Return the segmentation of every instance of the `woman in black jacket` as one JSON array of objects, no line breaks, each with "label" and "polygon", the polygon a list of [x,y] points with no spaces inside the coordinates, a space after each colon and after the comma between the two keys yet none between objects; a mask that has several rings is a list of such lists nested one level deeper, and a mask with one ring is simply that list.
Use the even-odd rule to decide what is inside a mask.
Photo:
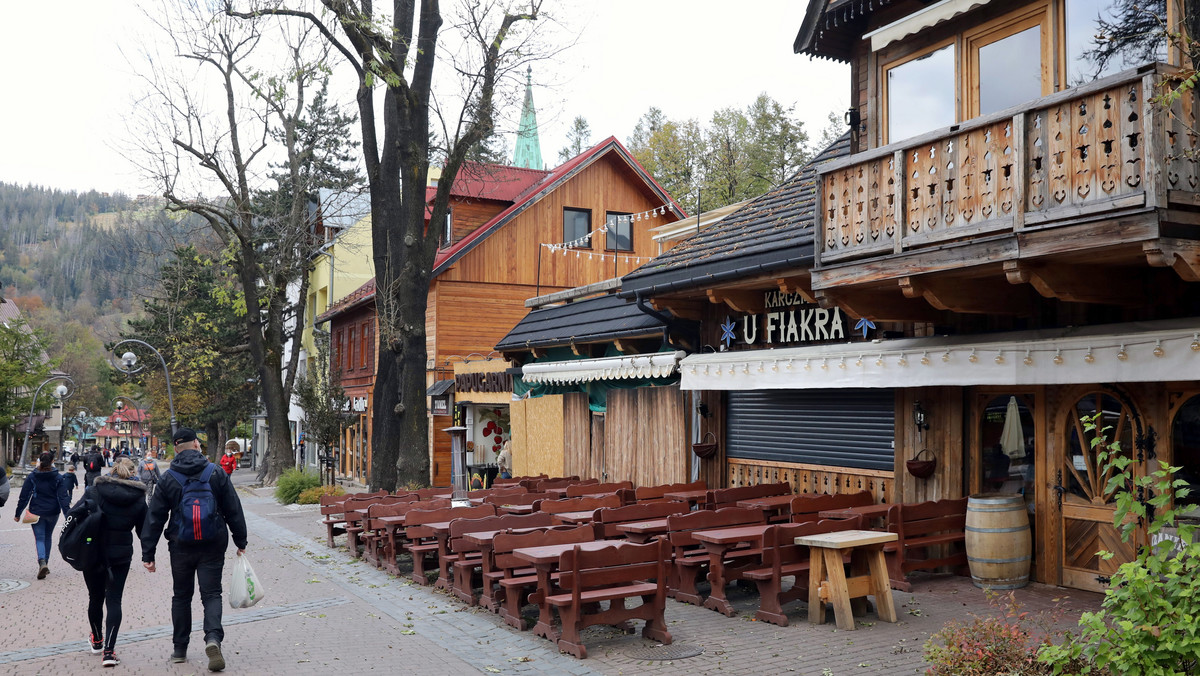
[{"label": "woman in black jacket", "polygon": [[[136,469],[131,460],[125,458],[118,461],[110,474],[97,478],[92,487],[86,489],[83,500],[95,500],[104,516],[105,565],[83,573],[89,595],[88,618],[91,630],[90,645],[93,654],[103,652],[102,666],[109,667],[119,664],[114,648],[122,617],[121,601],[133,554],[133,530],[140,536],[147,510],[145,485],[135,479]],[[107,606],[107,628],[101,633],[104,607]]]},{"label": "woman in black jacket", "polygon": [[40,517],[36,523],[30,524],[35,538],[39,569],[37,577],[40,581],[48,575],[48,561],[52,545],[52,536],[60,513],[65,515],[70,506],[70,496],[66,489],[61,476],[53,464],[53,454],[44,451],[39,457],[38,467],[27,475],[21,488],[14,521],[19,522],[27,506],[30,512]]}]

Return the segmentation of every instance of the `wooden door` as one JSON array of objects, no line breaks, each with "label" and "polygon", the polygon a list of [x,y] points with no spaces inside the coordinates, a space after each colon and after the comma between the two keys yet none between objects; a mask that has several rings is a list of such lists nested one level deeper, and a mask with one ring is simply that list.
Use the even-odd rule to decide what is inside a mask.
[{"label": "wooden door", "polygon": [[[1139,538],[1135,537],[1125,543],[1114,525],[1115,494],[1105,489],[1112,473],[1105,471],[1097,456],[1100,451],[1118,444],[1121,455],[1133,454],[1134,418],[1137,414],[1127,401],[1098,389],[1080,395],[1059,419],[1060,444],[1050,463],[1056,490],[1061,498],[1061,584],[1068,587],[1098,591],[1105,589],[1111,576],[1121,564],[1134,559]],[[1105,443],[1093,445],[1097,431],[1086,429],[1079,418],[1102,413],[1096,429],[1104,431]],[[1101,551],[1113,552],[1113,556],[1106,560],[1100,555]],[[1141,472],[1140,468],[1135,464],[1130,466],[1132,471]]]}]

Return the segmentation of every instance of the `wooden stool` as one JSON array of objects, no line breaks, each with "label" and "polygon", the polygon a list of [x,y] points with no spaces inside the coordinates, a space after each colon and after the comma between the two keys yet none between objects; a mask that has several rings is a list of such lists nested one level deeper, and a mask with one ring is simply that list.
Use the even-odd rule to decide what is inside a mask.
[{"label": "wooden stool", "polygon": [[[850,530],[824,534],[796,537],[794,543],[810,547],[809,593],[808,598],[810,623],[823,624],[825,619],[825,602],[832,602],[837,628],[844,630],[856,629],[851,603],[852,599],[874,596],[879,620],[897,622],[882,546],[897,539],[897,534],[886,532]],[[852,572],[861,574],[846,578],[843,554],[849,552]]]}]

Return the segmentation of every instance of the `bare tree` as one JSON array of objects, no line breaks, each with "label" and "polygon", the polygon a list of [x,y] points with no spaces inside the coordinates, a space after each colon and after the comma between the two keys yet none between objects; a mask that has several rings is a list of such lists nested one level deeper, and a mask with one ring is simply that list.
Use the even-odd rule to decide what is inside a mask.
[{"label": "bare tree", "polygon": [[[224,258],[237,274],[247,330],[247,344],[226,346],[227,353],[249,352],[258,369],[258,381],[270,431],[262,478],[269,483],[294,462],[287,419],[300,348],[297,331],[304,315],[314,236],[312,225],[316,211],[312,198],[320,188],[345,189],[356,181],[354,171],[345,169],[355,148],[347,133],[354,120],[342,114],[327,96],[329,44],[317,38],[315,28],[307,26],[266,36],[258,23],[237,20],[194,0],[184,3],[164,2],[153,18],[172,46],[171,58],[149,54],[147,105],[143,106],[145,168],[162,189],[168,211],[192,213],[203,219],[222,244]],[[300,288],[289,295],[290,283]]]},{"label": "bare tree", "polygon": [[[321,0],[321,7],[303,9],[283,7],[275,1],[228,13],[250,20],[265,15],[299,19],[318,29],[331,46],[344,56],[356,74],[363,157],[371,193],[372,231],[379,325],[380,355],[374,389],[371,488],[390,488],[429,481],[425,313],[432,265],[440,242],[441,228],[427,228],[425,192],[430,158],[436,154],[444,162],[428,222],[441,223],[447,213],[451,187],[469,151],[494,132],[498,92],[502,101],[506,83],[519,82],[516,73],[533,59],[545,57],[534,45],[542,0],[508,3],[501,0],[480,0],[464,3],[449,38],[444,34],[442,3],[437,0],[397,0],[378,11],[372,0]],[[458,85],[452,95],[435,97],[435,65],[445,57]],[[447,115],[439,105],[452,102],[457,113]],[[441,50],[447,41],[458,43],[458,50]]]}]

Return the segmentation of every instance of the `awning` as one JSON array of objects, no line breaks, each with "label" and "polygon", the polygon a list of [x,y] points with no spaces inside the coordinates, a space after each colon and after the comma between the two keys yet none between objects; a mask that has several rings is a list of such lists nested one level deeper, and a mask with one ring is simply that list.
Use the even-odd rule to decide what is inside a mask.
[{"label": "awning", "polygon": [[903,18],[862,36],[871,39],[871,50],[876,51],[904,38],[954,18],[976,8],[989,4],[990,0],[944,0],[908,15]]},{"label": "awning", "polygon": [[527,383],[536,383],[562,385],[604,380],[647,378],[659,378],[669,376],[676,371],[679,363],[686,353],[681,351],[629,356],[527,364],[522,367],[522,379]]},{"label": "awning", "polygon": [[1081,384],[1103,382],[1152,382],[1200,379],[1200,320],[1195,319],[982,335],[932,337],[768,350],[694,354],[680,362],[681,390],[706,390],[893,388],[932,386]]},{"label": "awning", "polygon": [[453,391],[455,383],[455,379],[442,379],[434,382],[427,390],[426,396],[438,396]]}]

